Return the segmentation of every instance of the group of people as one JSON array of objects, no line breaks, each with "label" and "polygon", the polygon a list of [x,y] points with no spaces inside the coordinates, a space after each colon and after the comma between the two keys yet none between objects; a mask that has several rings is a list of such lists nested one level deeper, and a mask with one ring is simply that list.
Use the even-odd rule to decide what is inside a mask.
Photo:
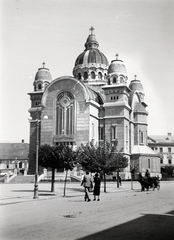
[{"label": "group of people", "polygon": [[[98,173],[97,172],[92,180],[92,178],[89,174],[89,171],[86,171],[86,173],[83,177],[81,182],[81,186],[83,186],[85,191],[85,198],[84,196],[85,201],[91,201],[90,196],[89,198],[89,193],[93,188],[93,193],[94,197],[93,201],[100,201],[100,191],[101,179]],[[94,184],[94,189],[93,186],[93,182]]]}]

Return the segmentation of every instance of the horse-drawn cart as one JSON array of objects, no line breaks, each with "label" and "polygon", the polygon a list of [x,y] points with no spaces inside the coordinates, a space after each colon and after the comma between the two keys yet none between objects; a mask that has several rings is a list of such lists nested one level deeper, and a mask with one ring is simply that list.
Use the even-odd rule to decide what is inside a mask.
[{"label": "horse-drawn cart", "polygon": [[139,173],[139,177],[138,181],[140,182],[141,186],[141,191],[152,189],[154,192],[155,188],[158,190],[160,189],[160,182],[159,177],[150,177],[146,178],[148,177],[143,177],[141,173]]}]

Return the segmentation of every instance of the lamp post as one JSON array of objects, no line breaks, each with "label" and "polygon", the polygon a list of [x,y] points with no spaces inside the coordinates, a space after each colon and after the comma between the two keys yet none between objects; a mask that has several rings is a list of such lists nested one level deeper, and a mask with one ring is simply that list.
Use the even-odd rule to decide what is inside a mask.
[{"label": "lamp post", "polygon": [[[39,144],[39,125],[41,121],[39,118],[35,120],[32,121],[37,122],[36,123],[36,163],[35,167],[36,165],[35,172],[35,177],[34,190],[34,194],[33,199],[37,199],[39,198],[38,189],[38,160]],[[48,116],[44,116],[43,118],[44,120],[48,119]],[[29,119],[31,122],[32,120],[31,116]]]},{"label": "lamp post", "polygon": [[40,121],[38,118],[36,121],[36,162],[35,177],[34,191],[34,195],[33,198],[35,199],[39,198],[38,191],[38,159],[39,143],[39,125]]}]

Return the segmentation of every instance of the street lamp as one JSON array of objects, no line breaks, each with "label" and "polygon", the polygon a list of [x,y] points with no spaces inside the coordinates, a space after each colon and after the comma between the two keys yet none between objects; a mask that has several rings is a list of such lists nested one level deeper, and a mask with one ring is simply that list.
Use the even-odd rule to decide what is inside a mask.
[{"label": "street lamp", "polygon": [[[35,177],[34,190],[34,194],[33,199],[35,199],[39,198],[38,191],[38,160],[39,144],[39,125],[41,121],[41,119],[32,120],[31,116],[30,118],[29,116],[29,121],[37,122],[36,123],[36,162]],[[49,119],[47,118],[49,117],[45,115],[43,118],[45,120]]]}]

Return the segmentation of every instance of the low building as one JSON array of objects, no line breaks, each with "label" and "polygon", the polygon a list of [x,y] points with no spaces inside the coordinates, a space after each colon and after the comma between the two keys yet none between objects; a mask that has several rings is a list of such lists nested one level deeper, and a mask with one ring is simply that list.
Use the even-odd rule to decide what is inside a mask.
[{"label": "low building", "polygon": [[174,167],[174,136],[172,136],[172,133],[168,133],[167,135],[150,135],[148,138],[148,144],[150,148],[158,154],[159,154],[160,157],[161,171],[163,174],[165,167],[170,167],[168,166]]},{"label": "low building", "polygon": [[0,173],[1,175],[8,174],[13,174],[14,172],[18,173],[27,174],[28,168],[29,145],[28,143],[24,143],[23,139],[22,142],[23,143],[0,143]]}]

